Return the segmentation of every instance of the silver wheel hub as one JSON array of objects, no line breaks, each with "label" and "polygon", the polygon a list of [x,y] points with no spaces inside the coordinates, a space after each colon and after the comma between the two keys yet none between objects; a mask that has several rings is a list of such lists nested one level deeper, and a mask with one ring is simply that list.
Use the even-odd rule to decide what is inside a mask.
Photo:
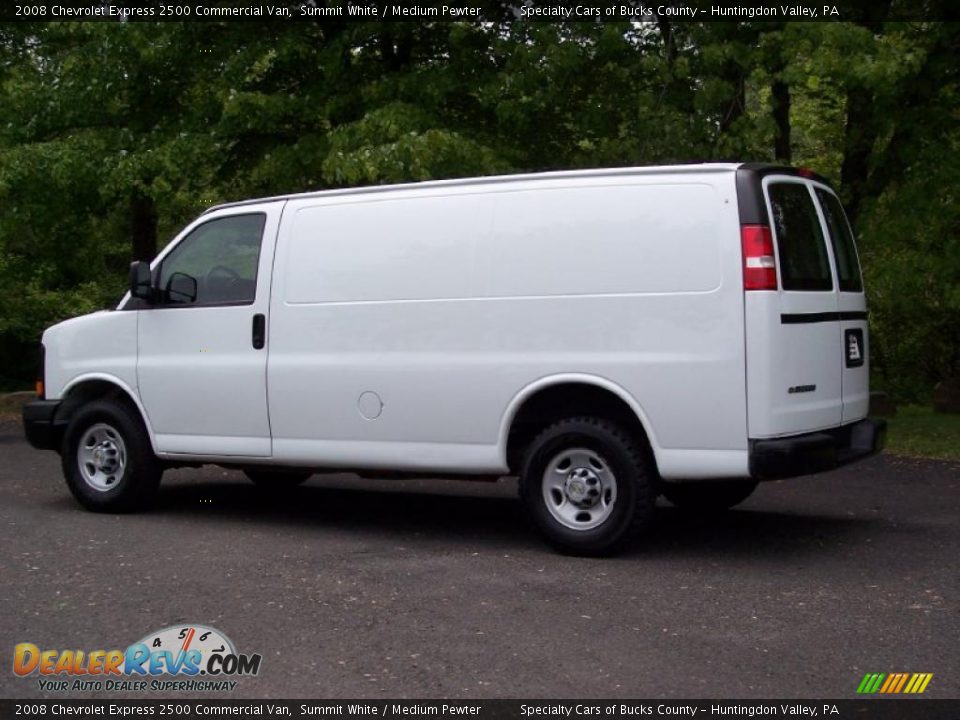
[{"label": "silver wheel hub", "polygon": [[595,451],[585,448],[572,448],[560,452],[547,464],[542,481],[543,499],[551,515],[564,526],[577,530],[590,530],[602,524],[612,512],[617,497],[617,485],[616,478],[605,460]]},{"label": "silver wheel hub", "polygon": [[78,445],[77,454],[78,469],[87,485],[98,491],[106,491],[116,487],[123,475],[126,467],[126,450],[123,438],[115,428],[105,423],[97,423],[88,428],[83,434]]},{"label": "silver wheel hub", "polygon": [[564,489],[567,499],[571,502],[584,507],[591,507],[599,501],[600,481],[596,473],[589,468],[577,467],[570,471],[564,483]]}]

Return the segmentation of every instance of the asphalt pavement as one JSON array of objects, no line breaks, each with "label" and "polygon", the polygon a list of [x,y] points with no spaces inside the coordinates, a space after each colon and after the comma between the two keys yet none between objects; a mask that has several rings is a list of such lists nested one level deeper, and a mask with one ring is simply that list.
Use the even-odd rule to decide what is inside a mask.
[{"label": "asphalt pavement", "polygon": [[154,630],[183,623],[202,623],[223,631],[241,652],[263,654],[260,674],[242,679],[234,692],[217,698],[573,698],[577,697],[850,698],[866,672],[931,672],[927,698],[960,698],[960,566],[960,464],[883,456],[821,476],[764,484],[741,508],[713,518],[690,518],[663,503],[650,536],[614,559],[586,559],[560,556],[543,544],[524,517],[513,482],[361,480],[352,476],[320,476],[281,496],[265,496],[239,473],[212,467],[167,472],[155,511],[137,515],[96,515],[76,505],[61,478],[58,455],[29,448],[16,422],[0,422],[0,655],[0,697],[141,697],[116,693],[56,693],[40,690],[36,675],[20,678],[11,671],[14,644],[28,641],[43,649],[122,649]]}]

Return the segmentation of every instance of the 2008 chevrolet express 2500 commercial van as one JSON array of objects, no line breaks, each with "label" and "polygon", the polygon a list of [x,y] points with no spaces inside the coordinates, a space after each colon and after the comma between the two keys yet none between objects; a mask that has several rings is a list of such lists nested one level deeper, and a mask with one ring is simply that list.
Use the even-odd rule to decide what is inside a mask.
[{"label": "2008 chevrolet express 2500 commercial van", "polygon": [[516,475],[532,519],[549,540],[569,552],[607,552],[649,524],[658,493],[680,507],[728,507],[745,499],[761,480],[818,472],[877,452],[884,428],[868,419],[868,345],[866,304],[853,236],[838,198],[823,179],[805,170],[753,164],[705,164],[520,175],[318,192],[228,204],[207,211],[177,236],[153,262],[132,265],[130,291],[117,309],[68,320],[44,332],[43,396],[23,410],[27,437],[35,447],[58,449],[69,489],[87,509],[112,512],[141,508],[153,497],[165,467],[206,463],[242,468],[257,484],[289,485],[322,471],[489,477]]}]

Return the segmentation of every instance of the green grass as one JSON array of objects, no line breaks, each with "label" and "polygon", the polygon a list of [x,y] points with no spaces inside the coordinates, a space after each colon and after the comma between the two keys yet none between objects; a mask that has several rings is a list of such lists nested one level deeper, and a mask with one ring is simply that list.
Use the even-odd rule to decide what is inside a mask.
[{"label": "green grass", "polygon": [[891,454],[908,456],[954,460],[960,460],[960,414],[935,413],[931,408],[918,406],[905,406],[899,408],[896,417],[887,418],[888,428],[886,451]]},{"label": "green grass", "polygon": [[14,401],[5,393],[0,393],[0,417],[8,419],[11,418],[19,418],[21,410],[23,399],[21,398]]}]

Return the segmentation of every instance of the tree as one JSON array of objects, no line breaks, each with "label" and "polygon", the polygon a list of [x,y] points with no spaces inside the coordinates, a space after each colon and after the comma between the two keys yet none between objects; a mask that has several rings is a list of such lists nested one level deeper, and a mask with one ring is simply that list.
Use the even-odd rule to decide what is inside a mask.
[{"label": "tree", "polygon": [[[356,22],[334,18],[315,23],[128,23],[12,24],[0,29],[0,360],[19,378],[31,373],[21,358],[46,324],[115,301],[123,287],[127,260],[151,257],[190,217],[221,200],[340,186],[531,170],[727,159],[797,162],[833,178],[861,232],[860,245],[874,321],[873,353],[878,379],[904,397],[921,397],[937,377],[958,372],[956,225],[952,173],[958,172],[956,24],[891,21],[899,5],[889,0],[871,6],[849,23],[677,22],[663,16],[644,23],[531,23],[514,21],[510,3],[487,0],[488,23]],[[923,278],[902,282],[906,264],[924,268]],[[915,360],[920,348],[931,349],[920,364]]]}]

